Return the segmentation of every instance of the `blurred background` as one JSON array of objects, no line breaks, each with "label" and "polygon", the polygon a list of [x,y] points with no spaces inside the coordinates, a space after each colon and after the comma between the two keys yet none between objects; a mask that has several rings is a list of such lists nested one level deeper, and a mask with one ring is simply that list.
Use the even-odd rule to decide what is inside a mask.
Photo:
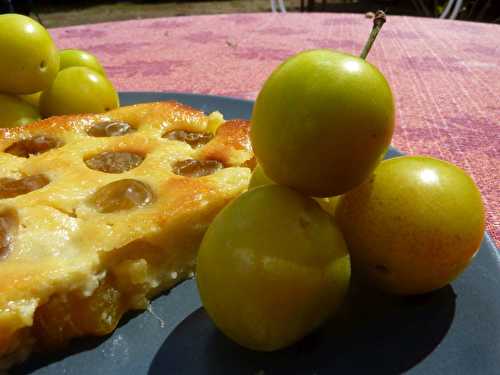
[{"label": "blurred background", "polygon": [[474,21],[500,23],[500,0],[315,0],[197,0],[193,1],[185,0],[172,1],[148,0],[110,1],[100,0],[0,0],[0,13],[13,12],[27,14],[39,19],[47,27],[54,27],[120,20],[204,14],[283,11],[290,12],[340,12],[363,13],[383,9],[389,14],[409,15],[427,17],[436,17]]}]

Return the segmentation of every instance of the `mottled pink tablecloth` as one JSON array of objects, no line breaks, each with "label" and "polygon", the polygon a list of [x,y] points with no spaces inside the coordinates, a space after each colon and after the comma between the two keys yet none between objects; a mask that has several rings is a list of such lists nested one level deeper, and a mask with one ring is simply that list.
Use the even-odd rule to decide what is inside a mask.
[{"label": "mottled pink tablecloth", "polygon": [[[120,91],[172,91],[215,94],[254,99],[267,76],[281,60],[303,49],[324,47],[359,54],[373,23],[362,15],[334,14],[274,14],[270,13],[166,18],[89,25],[50,30],[60,48],[82,48],[95,53],[103,62],[110,78]],[[456,163],[471,174],[481,190],[487,211],[487,229],[498,246],[500,242],[499,188],[500,184],[500,26],[496,25],[420,18],[394,16],[389,18],[373,48],[368,59],[379,67],[390,83],[396,98],[398,122],[393,141],[394,146],[407,153],[430,155]]]}]

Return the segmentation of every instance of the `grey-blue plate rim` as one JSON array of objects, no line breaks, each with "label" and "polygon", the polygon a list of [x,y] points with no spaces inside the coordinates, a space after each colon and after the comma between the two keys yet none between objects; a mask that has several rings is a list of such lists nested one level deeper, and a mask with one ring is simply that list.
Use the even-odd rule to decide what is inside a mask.
[{"label": "grey-blue plate rim", "polygon": [[[201,307],[194,280],[185,281],[167,293],[153,299],[150,311],[128,315],[113,334],[104,338],[76,339],[66,350],[49,355],[36,354],[24,364],[9,371],[11,375],[21,374],[52,375],[59,374],[76,375],[93,373],[114,375],[205,374],[247,374],[251,375],[288,374],[312,375],[333,374],[397,374],[401,373],[433,375],[442,374],[498,374],[500,366],[500,299],[496,298],[500,289],[500,256],[491,238],[485,233],[480,252],[465,273],[449,286],[429,295],[401,300],[353,289],[346,307],[329,323],[291,348],[274,353],[262,353],[246,350],[231,342],[218,332]],[[234,98],[190,93],[120,92],[121,105],[152,101],[175,100],[208,112],[219,110],[229,118],[250,118],[253,102]],[[391,147],[387,156],[392,157],[402,154]]]}]

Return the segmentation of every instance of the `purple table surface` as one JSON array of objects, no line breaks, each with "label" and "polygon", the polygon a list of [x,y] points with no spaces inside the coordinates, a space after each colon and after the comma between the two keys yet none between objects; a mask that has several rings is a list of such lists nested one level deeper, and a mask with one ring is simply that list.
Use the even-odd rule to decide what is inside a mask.
[{"label": "purple table surface", "polygon": [[[213,94],[254,100],[266,77],[284,59],[303,49],[330,48],[358,55],[373,23],[360,14],[296,13],[280,14],[264,13],[166,18],[107,23],[54,29],[50,30],[60,48],[81,48],[96,54],[102,62],[111,80],[120,91],[159,91]],[[487,214],[487,230],[498,247],[500,240],[499,190],[500,160],[500,25],[409,17],[390,16],[368,57],[386,76],[394,92],[397,109],[397,125],[392,144],[405,153],[430,155],[455,163],[471,174],[482,194]]]}]

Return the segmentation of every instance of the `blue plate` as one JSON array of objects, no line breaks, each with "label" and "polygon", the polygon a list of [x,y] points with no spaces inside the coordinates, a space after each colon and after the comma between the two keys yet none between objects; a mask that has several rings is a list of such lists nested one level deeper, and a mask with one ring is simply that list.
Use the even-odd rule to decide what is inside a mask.
[{"label": "blue plate", "polygon": [[[407,298],[392,298],[352,288],[346,305],[336,318],[316,332],[289,349],[273,353],[260,353],[246,350],[231,342],[218,332],[202,308],[193,279],[185,282],[152,301],[152,311],[128,315],[113,334],[104,338],[81,339],[73,341],[68,350],[55,356],[35,355],[27,362],[9,372],[13,375],[30,373],[39,375],[72,374],[140,375],[223,374],[273,375],[278,374],[395,374],[404,373],[429,375],[436,374],[500,374],[500,255],[490,238],[485,234],[480,251],[468,269],[451,285],[429,295]],[[206,111],[220,110],[228,118],[249,118],[253,103],[249,101],[213,96],[185,94],[143,93],[121,93],[122,105],[144,102],[173,99]],[[396,150],[391,149],[386,157],[402,155]]]}]

